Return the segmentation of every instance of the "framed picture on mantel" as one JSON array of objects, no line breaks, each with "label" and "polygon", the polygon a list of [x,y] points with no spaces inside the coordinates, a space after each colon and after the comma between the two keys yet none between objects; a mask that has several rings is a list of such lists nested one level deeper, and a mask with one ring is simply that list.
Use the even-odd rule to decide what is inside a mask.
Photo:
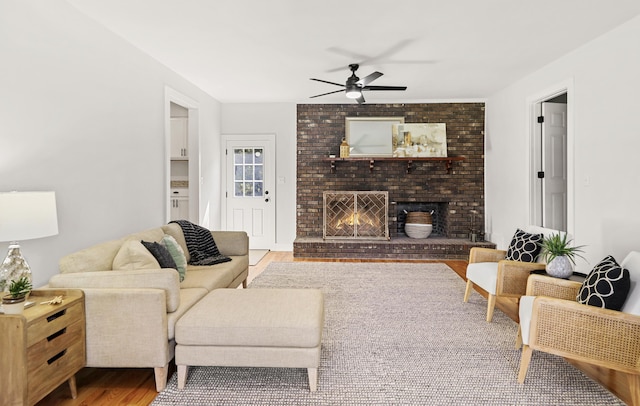
[{"label": "framed picture on mantel", "polygon": [[409,124],[401,124],[394,126],[393,151],[393,157],[447,157],[447,150],[446,127],[446,123],[411,123]]},{"label": "framed picture on mantel", "polygon": [[345,135],[350,147],[350,156],[371,157],[391,157],[393,153],[393,141],[397,136],[394,132],[394,127],[397,132],[397,126],[404,123],[404,117],[347,117],[345,124]]}]

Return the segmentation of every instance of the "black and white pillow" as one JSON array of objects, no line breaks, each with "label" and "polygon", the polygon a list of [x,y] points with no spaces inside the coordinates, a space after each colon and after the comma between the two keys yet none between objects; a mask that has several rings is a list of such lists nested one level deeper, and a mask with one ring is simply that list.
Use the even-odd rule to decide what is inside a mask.
[{"label": "black and white pillow", "polygon": [[520,229],[517,229],[507,250],[506,259],[509,260],[524,262],[536,262],[538,256],[541,250],[541,246],[543,239],[543,234],[534,234],[528,233]]},{"label": "black and white pillow", "polygon": [[630,278],[629,271],[621,267],[612,256],[607,256],[595,266],[586,278],[578,293],[576,300],[580,303],[615,310],[619,310],[622,308],[630,290]]}]

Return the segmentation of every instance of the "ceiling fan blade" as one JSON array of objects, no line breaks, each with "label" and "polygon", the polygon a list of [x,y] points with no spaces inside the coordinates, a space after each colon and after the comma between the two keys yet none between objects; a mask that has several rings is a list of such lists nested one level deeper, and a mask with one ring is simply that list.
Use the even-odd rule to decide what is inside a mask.
[{"label": "ceiling fan blade", "polygon": [[365,102],[365,100],[362,94],[357,98],[355,100],[360,104],[366,103]]},{"label": "ceiling fan blade", "polygon": [[387,90],[396,91],[403,91],[407,89],[407,87],[405,86],[366,86],[361,89],[362,90],[366,90],[383,91]]},{"label": "ceiling fan blade", "polygon": [[314,98],[331,94],[342,92],[344,92],[344,89],[340,89],[342,90],[338,90],[321,94],[315,95],[316,96],[312,96],[309,98]]},{"label": "ceiling fan blade", "polygon": [[[409,38],[400,41],[376,55],[370,56],[351,51],[338,47],[331,47],[326,50],[348,58],[351,60],[357,60],[359,65],[370,65],[376,63],[397,63],[389,58],[391,57],[417,40],[413,38]],[[326,72],[333,72],[342,70],[344,68],[341,67],[329,70]]]},{"label": "ceiling fan blade", "polygon": [[324,80],[312,78],[309,79],[311,80],[321,82],[338,86],[345,87],[345,86],[346,85],[337,83]]},{"label": "ceiling fan blade", "polygon": [[375,80],[384,74],[380,73],[382,72],[377,72],[377,71],[363,78],[358,81],[359,84],[362,84],[362,86],[366,86],[369,83]]}]

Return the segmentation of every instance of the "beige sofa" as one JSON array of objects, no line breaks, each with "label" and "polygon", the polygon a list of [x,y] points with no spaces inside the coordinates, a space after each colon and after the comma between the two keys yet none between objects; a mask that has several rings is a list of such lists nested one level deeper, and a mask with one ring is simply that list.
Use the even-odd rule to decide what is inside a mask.
[{"label": "beige sofa", "polygon": [[[60,272],[49,280],[49,288],[80,288],[85,292],[87,367],[154,368],[157,391],[163,390],[166,385],[169,361],[174,357],[175,339],[175,324],[182,315],[209,292],[218,288],[236,288],[241,284],[247,286],[249,242],[246,232],[226,231],[212,231],[212,235],[221,254],[229,256],[232,261],[209,266],[187,266],[185,278],[180,283],[178,271],[171,269],[160,269],[159,265],[154,269],[137,269],[136,258],[132,258],[127,269],[122,269],[123,250],[134,241],[161,241],[165,234],[173,237],[183,249],[188,262],[190,258],[181,227],[177,223],[170,224],[130,235],[120,239],[102,243],[63,257],[60,261]],[[112,269],[115,258],[121,269]]]}]

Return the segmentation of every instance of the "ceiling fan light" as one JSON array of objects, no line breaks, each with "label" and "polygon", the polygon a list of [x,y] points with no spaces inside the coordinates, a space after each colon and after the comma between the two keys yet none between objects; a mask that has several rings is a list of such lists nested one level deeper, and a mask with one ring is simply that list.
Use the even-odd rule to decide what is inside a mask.
[{"label": "ceiling fan light", "polygon": [[361,97],[361,91],[359,87],[354,85],[355,86],[348,86],[346,90],[346,97],[352,99],[356,99],[360,97]]}]

